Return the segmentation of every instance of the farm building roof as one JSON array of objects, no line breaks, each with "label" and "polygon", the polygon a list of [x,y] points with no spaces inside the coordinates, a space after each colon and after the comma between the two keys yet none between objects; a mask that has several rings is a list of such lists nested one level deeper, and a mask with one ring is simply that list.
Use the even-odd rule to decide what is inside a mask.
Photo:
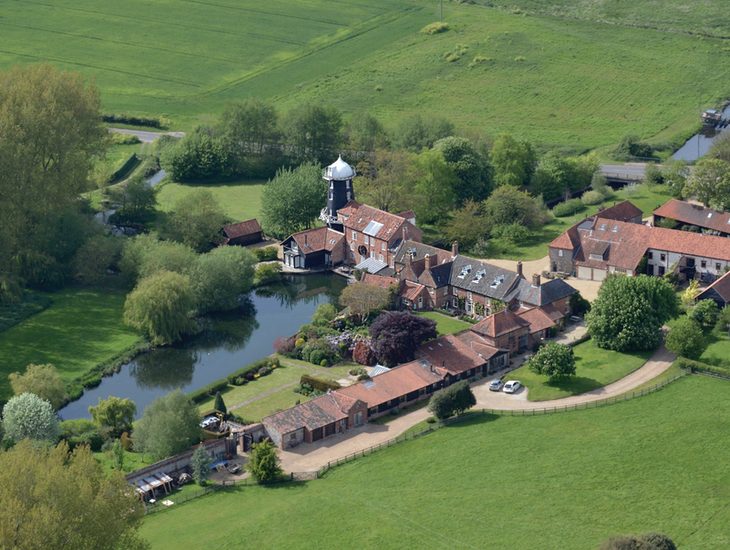
[{"label": "farm building roof", "polygon": [[281,434],[285,434],[295,431],[304,427],[311,431],[318,428],[328,425],[348,417],[348,413],[357,402],[356,398],[334,392],[330,392],[305,403],[297,405],[264,418],[262,422],[267,429],[272,428]]},{"label": "farm building roof", "polygon": [[226,237],[230,239],[261,233],[262,229],[256,218],[230,224],[223,227],[223,231]]},{"label": "farm building roof", "polygon": [[684,224],[693,225],[722,233],[730,233],[730,213],[715,210],[699,205],[675,199],[671,199],[654,211],[654,215],[664,218],[669,218]]},{"label": "farm building roof", "polygon": [[476,368],[486,363],[489,358],[481,355],[478,351],[471,347],[467,341],[463,341],[457,335],[447,335],[425,343],[419,347],[416,353],[417,358],[425,359],[431,363],[445,370],[450,374],[455,375],[471,369]]},{"label": "farm building roof", "polygon": [[600,210],[595,215],[600,218],[629,222],[635,220],[641,220],[643,215],[643,211],[628,200],[625,200],[610,207]]},{"label": "farm building roof", "polygon": [[521,328],[529,326],[529,322],[508,309],[505,309],[494,314],[490,315],[478,323],[472,326],[471,330],[478,334],[493,338],[512,332]]},{"label": "farm building roof", "polygon": [[344,234],[327,227],[321,227],[303,231],[292,235],[283,242],[285,243],[292,239],[294,240],[301,251],[305,254],[322,251],[331,251],[341,244],[344,238]]}]

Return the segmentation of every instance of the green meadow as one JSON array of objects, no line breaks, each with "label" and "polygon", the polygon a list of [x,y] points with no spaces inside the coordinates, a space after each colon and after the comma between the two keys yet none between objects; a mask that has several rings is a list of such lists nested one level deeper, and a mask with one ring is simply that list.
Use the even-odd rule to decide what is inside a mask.
[{"label": "green meadow", "polygon": [[534,417],[483,417],[441,429],[430,435],[393,446],[335,469],[318,481],[269,487],[241,487],[191,501],[145,518],[142,532],[154,549],[212,547],[223,549],[246,547],[289,548],[554,548],[582,550],[596,548],[611,535],[656,531],[668,534],[680,548],[705,549],[727,548],[730,544],[730,471],[726,466],[730,443],[727,436],[730,382],[698,376],[687,376],[648,396],[602,408]]},{"label": "green meadow", "polygon": [[[267,98],[285,111],[306,101],[334,104],[348,114],[367,109],[391,126],[414,113],[443,115],[463,129],[489,135],[507,131],[541,144],[579,150],[610,145],[629,132],[659,141],[676,139],[696,127],[698,106],[712,104],[730,95],[726,78],[730,64],[726,42],[714,35],[728,36],[728,19],[713,2],[702,2],[687,13],[678,0],[670,0],[668,11],[652,0],[637,0],[624,19],[593,12],[593,2],[582,0],[572,13],[561,13],[568,0],[496,2],[501,5],[524,4],[522,11],[446,2],[444,18],[452,30],[433,36],[418,31],[438,18],[438,2],[419,0],[342,0],[335,3],[320,0],[222,1],[61,0],[51,3],[15,0],[5,3],[0,12],[0,67],[43,61],[93,77],[101,89],[105,111],[167,116],[175,128],[184,129],[212,119],[231,101],[252,97]],[[692,35],[698,25],[715,29],[706,36]],[[542,7],[534,16],[525,14],[537,5]]]},{"label": "green meadow", "polygon": [[157,196],[158,208],[163,211],[172,211],[176,202],[191,192],[196,189],[204,189],[211,192],[228,216],[235,221],[241,221],[260,216],[262,193],[265,183],[261,181],[236,181],[232,182],[217,182],[198,184],[167,182],[160,185]]},{"label": "green meadow", "polygon": [[110,359],[138,342],[141,337],[122,323],[122,312],[125,296],[121,291],[70,288],[59,292],[46,294],[53,302],[47,309],[0,333],[0,399],[6,399],[12,395],[7,376],[13,372],[22,372],[29,363],[52,363],[65,381],[72,381],[97,365]]}]

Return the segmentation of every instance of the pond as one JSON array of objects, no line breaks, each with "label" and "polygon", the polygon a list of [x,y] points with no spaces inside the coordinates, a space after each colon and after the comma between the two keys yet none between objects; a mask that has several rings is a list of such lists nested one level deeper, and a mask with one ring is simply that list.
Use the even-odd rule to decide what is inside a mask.
[{"label": "pond", "polygon": [[291,336],[303,324],[308,322],[319,303],[335,303],[346,284],[345,278],[330,274],[312,275],[284,275],[281,283],[252,291],[241,310],[211,319],[203,332],[176,346],[157,349],[137,356],[134,360],[122,366],[118,374],[103,379],[99,386],[86,391],[80,399],[69,404],[60,411],[62,419],[89,418],[88,407],[112,395],[132,399],[137,405],[138,416],[155,399],[175,389],[190,392],[221,378],[232,372],[272,353],[274,341],[281,336]]},{"label": "pond", "polygon": [[[730,129],[730,125],[722,125],[724,126],[713,128],[704,128],[700,133],[696,134],[686,141],[684,145],[673,154],[671,158],[675,160],[682,160],[688,162],[693,162],[701,158],[708,153],[716,138],[724,132]],[[723,119],[730,119],[730,105],[727,105],[722,112]]]}]

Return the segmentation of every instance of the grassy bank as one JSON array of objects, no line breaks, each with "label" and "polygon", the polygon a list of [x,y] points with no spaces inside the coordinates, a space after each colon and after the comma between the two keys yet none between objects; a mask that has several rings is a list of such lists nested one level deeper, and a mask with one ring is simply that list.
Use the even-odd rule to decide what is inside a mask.
[{"label": "grassy bank", "polygon": [[598,348],[592,339],[574,346],[576,365],[576,375],[566,380],[557,382],[549,382],[545,376],[533,373],[525,365],[511,372],[506,376],[510,379],[518,380],[529,389],[528,396],[529,401],[543,401],[576,395],[599,388],[622,378],[642,366],[653,352],[645,352],[629,354]]},{"label": "grassy bank", "polygon": [[[730,545],[728,497],[730,493],[730,471],[725,467],[728,448],[725,419],[730,415],[729,382],[691,375],[650,396],[599,409],[532,417],[502,417],[448,427],[425,437],[394,446],[334,470],[322,480],[278,487],[246,487],[195,500],[144,520],[143,533],[155,549],[206,546],[235,548],[230,532],[245,532],[248,546],[300,548],[400,548],[404,546],[423,548],[551,548],[576,549],[596,548],[604,539],[617,534],[656,531],[668,533],[681,548],[718,548]],[[285,525],[271,518],[285,518]]]},{"label": "grassy bank", "polygon": [[157,196],[159,210],[168,211],[172,210],[176,202],[195,189],[207,189],[213,194],[228,216],[233,220],[240,221],[260,216],[261,204],[261,196],[265,182],[255,181],[241,181],[237,182],[194,184],[184,184],[173,182],[164,183],[160,188]]},{"label": "grassy bank", "polygon": [[70,382],[138,342],[141,337],[122,323],[122,310],[125,296],[123,292],[113,290],[79,289],[67,289],[59,292],[48,294],[53,304],[43,311],[0,333],[0,400],[12,395],[8,380],[8,374],[24,370],[28,363],[53,363],[59,371],[63,379]]},{"label": "grassy bank", "polygon": [[[725,77],[730,65],[722,39],[672,31],[690,15],[677,0],[670,0],[674,10],[656,9],[656,1],[638,0],[629,11],[624,3],[606,9],[628,14],[631,25],[615,24],[613,14],[589,11],[583,16],[554,17],[550,7],[566,2],[524,2],[526,9],[538,4],[548,7],[533,16],[476,5],[448,3],[444,13],[451,30],[432,36],[418,31],[438,18],[437,4],[411,0],[341,1],[334,7],[324,0],[273,0],[264,7],[252,0],[237,2],[147,2],[137,0],[103,3],[92,0],[58,0],[52,8],[37,2],[9,2],[0,23],[4,46],[0,56],[0,66],[45,61],[92,76],[101,88],[104,111],[167,116],[175,129],[188,129],[219,114],[227,103],[247,97],[267,98],[285,111],[305,102],[329,103],[350,114],[367,108],[392,127],[415,113],[446,116],[461,128],[495,135],[503,130],[540,143],[580,150],[611,144],[630,133],[667,140],[697,124],[697,103],[712,104],[730,93]],[[715,27],[717,35],[728,36],[728,19],[717,6],[706,2],[692,7],[689,29],[694,30],[694,21]],[[660,14],[672,23],[663,25]]]}]

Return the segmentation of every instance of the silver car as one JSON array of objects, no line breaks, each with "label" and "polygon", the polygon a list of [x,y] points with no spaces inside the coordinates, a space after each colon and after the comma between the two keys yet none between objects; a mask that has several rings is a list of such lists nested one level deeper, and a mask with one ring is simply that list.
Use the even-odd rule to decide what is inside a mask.
[{"label": "silver car", "polygon": [[488,387],[490,391],[499,391],[502,389],[503,383],[501,379],[495,379],[490,382]]}]

